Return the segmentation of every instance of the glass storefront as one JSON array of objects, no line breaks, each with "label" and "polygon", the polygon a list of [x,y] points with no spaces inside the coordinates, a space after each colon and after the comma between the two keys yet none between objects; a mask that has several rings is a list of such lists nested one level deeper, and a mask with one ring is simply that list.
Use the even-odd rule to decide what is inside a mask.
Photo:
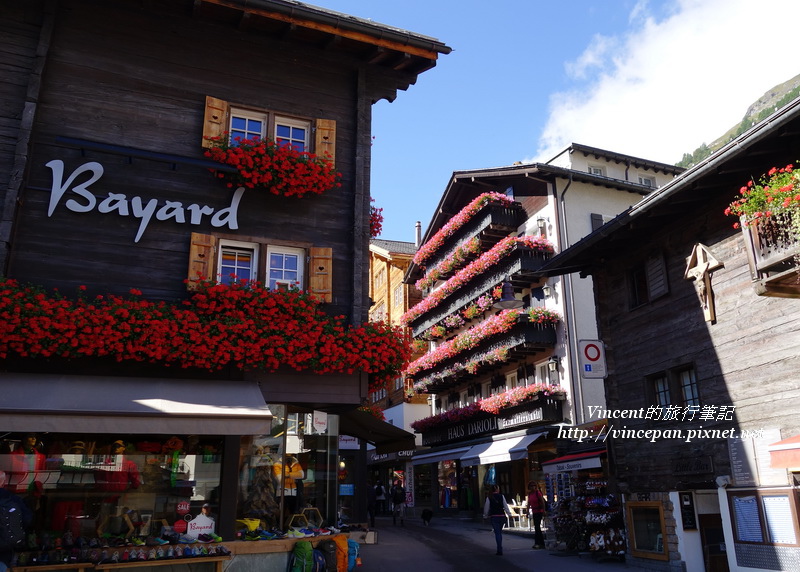
[{"label": "glass storefront", "polygon": [[[219,519],[220,510],[236,521],[223,528],[236,531],[237,537],[258,528],[267,530],[292,526],[333,524],[336,514],[338,416],[315,412],[294,412],[283,405],[270,405],[273,416],[265,434],[239,437],[239,451],[224,450],[224,445],[237,442],[221,435],[193,435],[38,433],[0,432],[0,485],[23,501],[32,510],[34,534],[23,548],[46,550],[105,540],[111,546],[124,546],[134,539],[163,538],[175,542],[182,534],[195,538],[203,534],[213,536],[220,532]],[[238,487],[223,484],[223,475],[238,475]]]}]

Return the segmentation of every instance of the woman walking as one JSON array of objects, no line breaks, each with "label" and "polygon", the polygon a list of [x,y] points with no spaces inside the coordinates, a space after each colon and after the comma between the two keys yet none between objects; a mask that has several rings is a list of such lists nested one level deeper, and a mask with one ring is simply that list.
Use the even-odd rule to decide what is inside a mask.
[{"label": "woman walking", "polygon": [[483,513],[484,518],[490,518],[491,525],[495,535],[497,550],[496,555],[502,555],[502,528],[507,525],[507,518],[513,517],[505,497],[500,493],[500,489],[498,485],[491,485],[491,491],[486,500]]}]

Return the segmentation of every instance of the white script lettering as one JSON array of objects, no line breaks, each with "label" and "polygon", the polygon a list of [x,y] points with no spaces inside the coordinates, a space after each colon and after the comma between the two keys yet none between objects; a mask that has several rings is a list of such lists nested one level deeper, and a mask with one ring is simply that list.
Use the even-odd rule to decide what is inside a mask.
[{"label": "white script lettering", "polygon": [[[99,162],[89,162],[79,167],[64,181],[64,163],[60,160],[52,160],[45,165],[52,170],[53,180],[47,216],[51,216],[66,193],[70,191],[80,197],[81,201],[71,198],[65,200],[64,205],[68,210],[79,213],[89,212],[95,209],[102,214],[116,213],[121,216],[130,216],[131,212],[140,222],[134,242],[139,242],[154,214],[157,220],[164,221],[172,219],[179,224],[186,224],[186,210],[189,210],[189,224],[200,225],[204,216],[210,216],[210,224],[216,228],[226,226],[233,230],[238,229],[238,208],[245,189],[241,186],[235,190],[229,206],[215,211],[211,206],[194,204],[184,207],[181,202],[167,200],[165,205],[158,209],[158,199],[153,198],[146,202],[139,196],[134,196],[129,200],[125,194],[109,192],[107,197],[103,198],[98,205],[98,199],[88,188],[100,179],[105,171]],[[92,175],[86,180],[76,184],[77,178],[87,172]]]}]

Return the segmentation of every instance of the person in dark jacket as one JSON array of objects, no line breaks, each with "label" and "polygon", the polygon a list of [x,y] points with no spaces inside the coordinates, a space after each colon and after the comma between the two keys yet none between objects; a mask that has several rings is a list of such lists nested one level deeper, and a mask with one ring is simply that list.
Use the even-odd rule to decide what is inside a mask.
[{"label": "person in dark jacket", "polygon": [[[0,501],[4,504],[10,504],[12,508],[21,511],[23,527],[27,530],[32,526],[34,515],[23,499],[6,488],[6,473],[0,470]],[[0,546],[0,571],[4,571],[11,566],[14,553],[14,548],[9,546]],[[1,527],[6,523],[0,523]]]},{"label": "person in dark jacket", "polygon": [[370,528],[374,528],[375,524],[376,504],[377,504],[376,497],[375,488],[370,480],[367,487],[367,511],[369,520],[369,524]]},{"label": "person in dark jacket", "polygon": [[505,498],[501,493],[498,485],[492,485],[489,494],[486,499],[483,512],[484,519],[490,518],[491,525],[495,535],[496,544],[497,550],[496,555],[503,555],[502,544],[502,528],[507,525],[507,518],[513,518],[512,514]]}]

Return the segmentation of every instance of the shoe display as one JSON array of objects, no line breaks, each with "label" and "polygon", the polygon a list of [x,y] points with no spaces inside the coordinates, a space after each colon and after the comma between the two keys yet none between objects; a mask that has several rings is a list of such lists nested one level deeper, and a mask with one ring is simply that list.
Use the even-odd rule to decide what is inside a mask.
[{"label": "shoe display", "polygon": [[306,536],[305,534],[293,528],[288,530],[286,534],[288,538],[305,538]]}]

